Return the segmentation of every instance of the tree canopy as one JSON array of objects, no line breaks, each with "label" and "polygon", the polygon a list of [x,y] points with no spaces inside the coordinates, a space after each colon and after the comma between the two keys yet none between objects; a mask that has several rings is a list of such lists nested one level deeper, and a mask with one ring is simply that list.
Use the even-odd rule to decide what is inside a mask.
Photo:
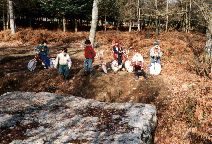
[{"label": "tree canopy", "polygon": [[[197,30],[201,31],[207,28],[211,29],[210,28],[209,24],[211,20],[210,7],[210,2],[207,0],[177,0],[173,1],[169,0],[101,0],[98,6],[99,10],[98,19],[105,23],[106,21],[115,26],[119,26],[119,24],[126,24],[130,21],[132,22],[132,26],[137,26],[136,23],[140,23],[142,28],[153,28],[158,25],[163,30],[167,21],[168,29],[173,29],[186,31],[191,30]],[[41,25],[35,25],[46,21],[43,19],[58,19],[55,21],[59,21],[63,18],[70,22],[68,27],[73,27],[75,19],[82,24],[79,26],[83,26],[83,20],[89,26],[91,18],[91,15],[93,0],[13,0],[15,20],[19,20],[15,26],[33,26],[31,25],[26,25],[27,21],[29,24],[29,18],[31,24],[33,23],[35,27],[39,27]],[[1,24],[1,30],[8,20],[7,16],[8,10],[8,0],[3,0],[0,4],[1,11],[0,12]],[[60,25],[57,23],[56,27]]]}]

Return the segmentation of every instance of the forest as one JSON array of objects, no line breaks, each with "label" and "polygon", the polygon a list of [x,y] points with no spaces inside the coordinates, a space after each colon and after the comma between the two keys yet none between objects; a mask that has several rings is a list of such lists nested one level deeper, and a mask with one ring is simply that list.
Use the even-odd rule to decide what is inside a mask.
[{"label": "forest", "polygon": [[[144,0],[110,0],[103,1],[99,0],[98,9],[98,30],[115,29],[126,30],[131,31],[132,29],[140,31],[148,29],[155,30],[158,34],[162,31],[176,30],[185,32],[192,31],[199,31],[204,33],[207,28],[210,29],[211,6],[211,2],[206,0],[152,0],[148,1]],[[89,0],[63,0],[59,1],[53,0],[15,0],[17,1],[2,0],[0,7],[1,7],[0,15],[1,17],[1,29],[8,29],[10,24],[9,21],[15,20],[14,26],[18,28],[23,27],[40,28],[44,28],[52,30],[62,29],[64,31],[68,30],[69,31],[88,30],[90,24],[93,1]]]},{"label": "forest", "polygon": [[[209,0],[1,0],[0,5],[0,96],[7,92],[19,91],[28,92],[48,92],[57,94],[72,95],[88,99],[92,99],[104,102],[115,102],[122,103],[129,102],[150,104],[156,106],[158,123],[154,135],[154,144],[212,144],[212,91],[212,2]],[[34,71],[28,71],[27,66],[28,62],[35,57],[34,48],[45,39],[49,48],[50,57],[55,58],[61,49],[67,48],[69,54],[71,58],[72,64],[68,80],[64,80],[58,73],[57,68],[44,69],[39,61]],[[135,80],[133,73],[129,73],[125,70],[121,70],[115,73],[112,71],[111,64],[113,57],[112,46],[117,40],[124,49],[136,48],[142,54],[144,61],[144,71],[146,71],[148,79],[143,79]],[[84,66],[84,43],[86,39],[90,39],[92,45],[97,54],[93,63],[94,74],[90,76],[84,76],[83,72]],[[158,76],[149,74],[150,53],[150,48],[153,47],[155,41],[158,41],[163,54],[161,57],[161,72]],[[16,130],[12,131],[6,130],[6,134],[1,126],[0,129],[0,143],[9,143],[16,139],[21,139],[21,130]],[[106,74],[102,69],[103,61],[108,69]],[[14,137],[8,136],[14,133],[18,133]]]}]

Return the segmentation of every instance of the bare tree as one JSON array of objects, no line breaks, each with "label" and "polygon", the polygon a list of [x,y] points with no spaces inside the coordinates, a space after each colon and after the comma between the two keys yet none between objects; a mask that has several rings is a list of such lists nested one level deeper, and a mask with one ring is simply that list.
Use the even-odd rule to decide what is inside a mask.
[{"label": "bare tree", "polygon": [[168,13],[169,11],[169,0],[166,0],[166,33],[168,31],[168,27],[169,17]]},{"label": "bare tree", "polygon": [[8,1],[8,5],[10,20],[10,25],[11,33],[14,34],[15,34],[15,27],[14,14],[13,5],[13,1],[11,0]]},{"label": "bare tree", "polygon": [[192,4],[192,0],[189,0],[189,21],[188,26],[189,32],[191,29],[191,12]]},{"label": "bare tree", "polygon": [[140,23],[141,13],[140,4],[140,0],[138,0],[137,5],[137,17],[138,21],[137,19],[138,27],[138,31],[142,30],[141,29]]},{"label": "bare tree", "polygon": [[66,23],[66,19],[64,15],[62,19],[63,27],[63,32],[66,32],[67,30]]},{"label": "bare tree", "polygon": [[78,30],[78,20],[77,19],[73,20],[75,21],[75,32],[79,31]]},{"label": "bare tree", "polygon": [[2,12],[3,16],[2,17],[3,25],[3,29],[6,30],[5,19],[5,2],[3,0],[3,5]]},{"label": "bare tree", "polygon": [[6,29],[9,29],[10,22],[10,18],[9,9],[8,11],[9,6],[8,5],[9,1],[7,0],[6,4],[7,2],[6,6],[7,4],[7,14],[6,25]]},{"label": "bare tree", "polygon": [[155,0],[155,4],[156,14],[155,25],[156,23],[156,36],[158,36],[160,32],[159,31],[160,24],[159,23],[159,18],[158,5],[158,0]]},{"label": "bare tree", "polygon": [[3,29],[5,30],[9,28],[9,21],[10,17],[9,16],[9,12],[8,7],[9,9],[8,5],[9,1],[7,0],[3,0],[2,3],[2,12],[3,16],[2,14]]},{"label": "bare tree", "polygon": [[89,39],[90,40],[92,45],[94,46],[95,40],[96,31],[98,19],[98,6],[99,0],[94,0],[93,2],[92,15],[92,19],[91,26],[90,30]]}]

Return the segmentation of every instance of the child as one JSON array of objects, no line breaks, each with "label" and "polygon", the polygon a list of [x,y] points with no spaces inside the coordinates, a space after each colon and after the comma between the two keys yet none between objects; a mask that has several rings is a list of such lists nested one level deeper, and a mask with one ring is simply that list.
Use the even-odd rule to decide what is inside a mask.
[{"label": "child", "polygon": [[71,59],[68,53],[67,52],[67,48],[64,48],[61,53],[58,54],[55,61],[55,67],[56,69],[59,64],[59,74],[60,74],[65,78],[63,79],[67,79],[69,75],[70,70],[72,63]]},{"label": "child", "polygon": [[49,52],[49,50],[46,44],[46,41],[45,40],[43,41],[37,46],[35,50],[38,52],[38,58],[41,59],[41,60],[44,64],[44,68],[49,68],[50,66],[50,60],[48,56]]},{"label": "child", "polygon": [[159,42],[157,41],[156,41],[152,44],[154,45],[150,50],[150,62],[149,69],[149,73],[153,75],[159,75],[161,71],[161,58],[162,54],[161,50],[159,46]]},{"label": "child", "polygon": [[122,67],[123,55],[123,49],[118,42],[117,40],[113,46],[113,52],[114,60],[117,60],[118,62],[119,67],[121,68]]},{"label": "child", "polygon": [[155,62],[160,64],[161,60],[160,62],[160,59],[162,55],[162,53],[159,46],[159,42],[157,40],[156,42],[155,40],[154,45],[150,50],[150,63],[155,63]]},{"label": "child", "polygon": [[146,74],[143,69],[144,63],[143,56],[139,53],[137,49],[134,49],[134,54],[132,59],[132,63],[134,68],[136,79],[139,79],[139,76],[143,76],[146,80],[147,78]]},{"label": "child", "polygon": [[94,59],[96,55],[96,53],[93,48],[91,44],[90,40],[87,39],[85,42],[84,54],[85,58],[84,63],[84,67],[85,75],[88,75],[92,72],[93,68],[92,69],[92,64],[94,61]]}]

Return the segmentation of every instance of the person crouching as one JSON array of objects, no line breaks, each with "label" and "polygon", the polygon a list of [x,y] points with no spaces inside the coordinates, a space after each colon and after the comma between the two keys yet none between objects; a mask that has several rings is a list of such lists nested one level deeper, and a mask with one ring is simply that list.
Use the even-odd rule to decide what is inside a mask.
[{"label": "person crouching", "polygon": [[48,42],[46,40],[42,40],[44,41],[41,41],[39,45],[35,48],[35,50],[38,54],[38,56],[36,56],[36,58],[41,60],[44,66],[44,68],[49,68],[50,66],[50,60],[48,56],[49,54],[49,48],[48,48],[46,43]]},{"label": "person crouching", "polygon": [[71,59],[68,53],[67,52],[67,48],[64,48],[61,53],[58,54],[55,61],[55,67],[56,69],[59,64],[59,74],[60,74],[65,78],[63,79],[67,79],[69,75],[70,70],[72,63]]},{"label": "person crouching", "polygon": [[142,55],[139,53],[137,49],[134,49],[134,54],[132,60],[132,64],[134,68],[136,79],[139,79],[139,76],[143,76],[146,80],[147,78],[146,74],[143,69],[144,64],[144,60]]}]

